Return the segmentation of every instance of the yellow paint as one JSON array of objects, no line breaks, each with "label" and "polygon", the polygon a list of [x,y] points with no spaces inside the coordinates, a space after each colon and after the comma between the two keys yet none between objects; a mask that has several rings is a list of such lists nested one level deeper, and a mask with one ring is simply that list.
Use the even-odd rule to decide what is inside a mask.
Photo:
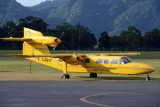
[{"label": "yellow paint", "polygon": [[63,62],[63,73],[66,74],[67,74],[67,64],[64,60]]},{"label": "yellow paint", "polygon": [[[67,74],[67,72],[75,72],[94,73],[105,73],[124,74],[147,74],[152,72],[156,70],[151,66],[144,64],[130,62],[132,61],[127,57],[123,55],[137,55],[140,53],[128,53],[122,54],[124,53],[117,54],[119,53],[111,54],[113,53],[107,54],[83,54],[79,54],[79,56],[84,58],[85,59],[89,59],[89,63],[80,61],[77,60],[77,56],[74,54],[50,54],[50,52],[48,48],[48,46],[50,46],[54,47],[57,42],[55,40],[59,38],[53,37],[43,36],[41,32],[26,28],[24,28],[24,38],[2,38],[3,40],[16,41],[23,41],[23,55],[11,55],[9,56],[23,57],[29,60],[33,61],[49,66],[62,70],[64,74]],[[121,63],[124,61],[120,61],[123,59],[127,59],[129,61],[126,63]],[[97,63],[95,62],[99,59],[103,60],[102,61],[101,63]],[[116,60],[117,62],[116,64],[112,64],[113,60]],[[108,63],[107,64],[103,62],[107,59],[108,61]]]}]

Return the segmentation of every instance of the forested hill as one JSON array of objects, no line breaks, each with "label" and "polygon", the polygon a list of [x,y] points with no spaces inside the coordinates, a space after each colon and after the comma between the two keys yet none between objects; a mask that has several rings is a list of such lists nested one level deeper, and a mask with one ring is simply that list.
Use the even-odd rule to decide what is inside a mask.
[{"label": "forested hill", "polygon": [[47,1],[40,4],[31,8],[31,7],[26,8],[15,2],[15,0],[0,0],[0,20],[3,25],[6,21],[12,21],[10,20],[16,21],[21,17],[28,16],[26,15],[31,15],[43,18],[50,26],[52,28],[53,28],[58,24],[62,23],[63,22],[67,22],[72,24],[76,24],[79,22],[83,25],[87,27],[94,33],[95,33],[97,38],[98,38],[100,32],[107,31],[111,35],[115,35],[120,34],[120,32],[128,28],[128,26],[133,25],[137,27],[140,31],[145,32],[153,29],[154,28],[160,28],[160,8],[159,3],[160,5],[160,0],[61,0]]},{"label": "forested hill", "polygon": [[13,21],[17,23],[20,18],[23,18],[29,15],[34,15],[34,13],[27,8],[18,3],[14,0],[0,0],[0,24],[2,25],[6,23],[8,21]]}]

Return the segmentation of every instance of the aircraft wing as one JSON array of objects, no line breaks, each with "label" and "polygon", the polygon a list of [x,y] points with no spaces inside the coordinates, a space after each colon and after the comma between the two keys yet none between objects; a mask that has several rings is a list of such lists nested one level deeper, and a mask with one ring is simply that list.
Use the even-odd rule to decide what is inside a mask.
[{"label": "aircraft wing", "polygon": [[139,53],[98,53],[93,55],[100,56],[136,56],[141,54]]},{"label": "aircraft wing", "polygon": [[10,54],[6,56],[12,56],[21,58],[25,58],[40,57],[46,57],[59,58],[68,63],[73,64],[80,62],[78,61],[82,61],[85,59],[83,57],[87,56],[85,54],[81,54],[77,56],[78,55],[72,54],[40,54],[34,55],[36,54],[32,55],[28,55],[16,54]]}]

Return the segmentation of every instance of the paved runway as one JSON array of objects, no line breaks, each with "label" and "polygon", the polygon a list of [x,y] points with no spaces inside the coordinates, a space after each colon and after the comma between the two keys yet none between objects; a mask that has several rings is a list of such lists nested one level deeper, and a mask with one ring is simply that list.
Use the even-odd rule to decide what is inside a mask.
[{"label": "paved runway", "polygon": [[54,81],[46,82],[2,82],[1,80],[0,85],[0,107],[98,107],[104,106],[109,107],[160,107],[160,82],[155,82],[135,81],[84,81],[80,82],[66,81],[58,82]]}]

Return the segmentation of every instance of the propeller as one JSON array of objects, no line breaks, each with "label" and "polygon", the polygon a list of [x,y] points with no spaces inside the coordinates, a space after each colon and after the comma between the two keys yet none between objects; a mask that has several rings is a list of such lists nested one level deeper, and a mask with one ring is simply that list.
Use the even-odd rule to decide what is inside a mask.
[{"label": "propeller", "polygon": [[53,52],[55,50],[59,43],[61,43],[61,40],[60,39],[56,39],[55,41],[56,43],[53,49]]},{"label": "propeller", "polygon": [[83,61],[85,59],[83,57],[79,56],[78,55],[75,51],[74,53],[77,57],[78,62],[79,61]]},{"label": "propeller", "polygon": [[60,38],[55,40],[56,43],[53,49],[53,52],[55,50],[59,43],[63,42],[60,40],[64,34],[64,32],[63,32],[60,37]]}]

